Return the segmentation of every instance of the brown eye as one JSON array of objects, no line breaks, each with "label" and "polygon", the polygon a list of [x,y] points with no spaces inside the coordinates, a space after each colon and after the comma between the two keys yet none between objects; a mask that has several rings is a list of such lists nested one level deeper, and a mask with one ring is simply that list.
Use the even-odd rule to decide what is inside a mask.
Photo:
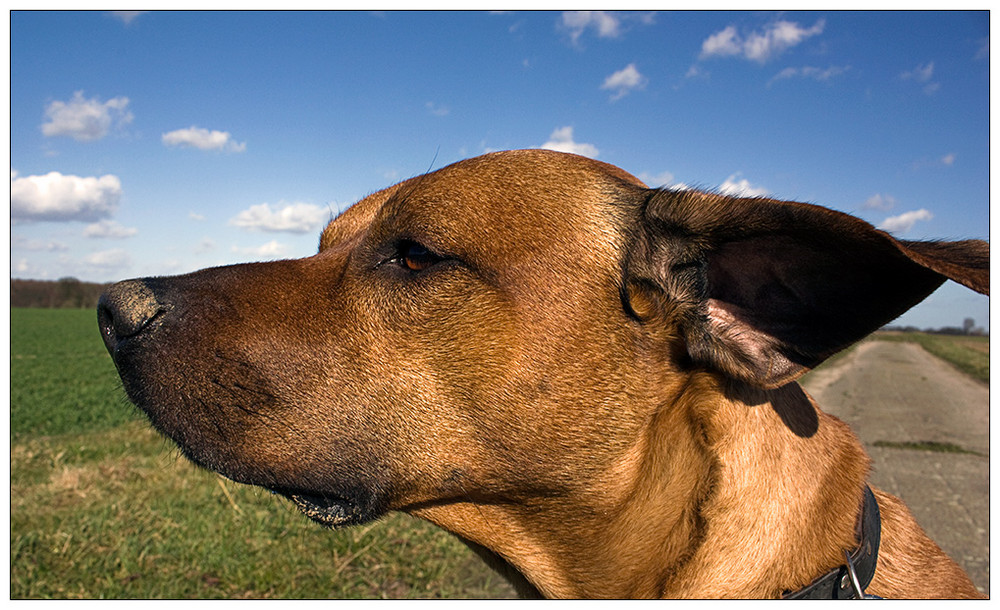
[{"label": "brown eye", "polygon": [[398,259],[401,266],[413,272],[417,272],[425,270],[441,260],[441,257],[431,252],[426,248],[418,243],[408,242],[401,245],[400,250],[400,255]]}]

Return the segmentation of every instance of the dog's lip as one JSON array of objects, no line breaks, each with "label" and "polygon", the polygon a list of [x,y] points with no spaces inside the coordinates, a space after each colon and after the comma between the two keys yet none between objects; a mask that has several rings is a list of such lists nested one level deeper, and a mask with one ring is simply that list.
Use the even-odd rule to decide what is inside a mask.
[{"label": "dog's lip", "polygon": [[270,491],[287,498],[304,514],[311,519],[325,526],[334,528],[357,524],[364,521],[356,504],[349,499],[321,492],[316,492],[278,488]]}]

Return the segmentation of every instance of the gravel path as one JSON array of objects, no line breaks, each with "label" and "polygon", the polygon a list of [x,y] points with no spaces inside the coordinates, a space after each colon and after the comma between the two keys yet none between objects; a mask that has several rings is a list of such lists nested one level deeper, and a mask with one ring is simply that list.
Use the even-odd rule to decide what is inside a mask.
[{"label": "gravel path", "polygon": [[[824,410],[847,422],[861,439],[873,460],[872,484],[903,499],[930,537],[964,568],[981,591],[989,594],[989,437],[988,386],[969,377],[912,343],[869,341],[861,344],[831,367],[811,374],[802,384]],[[929,443],[947,443],[965,451],[957,453],[898,447],[902,443]]]}]

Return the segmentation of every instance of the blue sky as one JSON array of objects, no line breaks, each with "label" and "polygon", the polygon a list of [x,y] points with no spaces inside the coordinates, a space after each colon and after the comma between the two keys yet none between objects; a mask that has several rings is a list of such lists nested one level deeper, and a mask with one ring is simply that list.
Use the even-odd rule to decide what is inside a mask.
[{"label": "blue sky", "polygon": [[[354,201],[399,180],[492,150],[545,147],[581,153],[619,166],[653,185],[695,186],[812,202],[857,215],[904,238],[989,238],[989,21],[987,13],[836,12],[530,13],[402,13],[14,12],[11,16],[11,277],[98,281],[187,272],[205,266],[311,255],[325,221]],[[951,283],[899,321],[923,327],[960,326],[966,316],[988,327],[988,299]]]}]

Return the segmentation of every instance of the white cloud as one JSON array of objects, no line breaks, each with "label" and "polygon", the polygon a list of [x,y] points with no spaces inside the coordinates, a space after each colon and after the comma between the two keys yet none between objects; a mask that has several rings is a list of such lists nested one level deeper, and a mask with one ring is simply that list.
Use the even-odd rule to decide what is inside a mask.
[{"label": "white cloud", "polygon": [[25,274],[33,270],[33,266],[30,264],[26,258],[22,258],[17,261],[12,263],[12,271],[19,274]]},{"label": "white cloud", "polygon": [[701,58],[740,56],[748,60],[764,63],[788,49],[799,44],[808,38],[822,33],[826,22],[821,18],[810,28],[805,28],[796,23],[782,20],[767,25],[761,30],[752,32],[744,37],[731,25],[708,37],[702,44]]},{"label": "white cloud", "polygon": [[122,194],[120,179],[112,174],[99,177],[82,177],[52,172],[45,175],[18,177],[16,172],[11,172],[10,194],[11,198],[11,218],[15,220],[32,221],[76,221],[93,222],[107,218],[115,211]]},{"label": "white cloud", "polygon": [[84,236],[92,238],[109,238],[120,239],[134,236],[138,233],[138,229],[134,228],[126,227],[113,220],[103,220],[87,226],[84,231]]},{"label": "white cloud", "polygon": [[717,189],[722,194],[731,196],[744,197],[753,197],[769,195],[769,191],[765,188],[753,185],[745,178],[739,179],[740,173],[730,175]]},{"label": "white cloud", "polygon": [[956,153],[949,153],[942,157],[941,161],[944,165],[949,166],[953,165],[956,159]]},{"label": "white cloud", "polygon": [[124,24],[129,25],[133,20],[139,16],[150,11],[110,11],[110,15],[122,21]]},{"label": "white cloud", "polygon": [[112,127],[120,128],[132,121],[134,117],[128,110],[129,98],[117,97],[102,103],[98,98],[84,99],[82,91],[77,91],[69,102],[52,101],[45,110],[46,121],[41,127],[43,135],[51,137],[56,136],[67,136],[79,141],[97,140],[106,136]]},{"label": "white cloud", "polygon": [[561,20],[562,26],[569,30],[572,41],[575,45],[586,29],[594,29],[600,38],[614,38],[620,35],[621,29],[621,20],[612,13],[604,11],[567,11],[562,13]]},{"label": "white cloud", "polygon": [[622,69],[616,72],[607,77],[601,87],[601,89],[614,91],[611,97],[612,101],[619,99],[629,93],[630,91],[643,88],[648,80],[636,69],[634,62]]},{"label": "white cloud", "polygon": [[539,148],[571,153],[594,158],[598,155],[598,150],[594,145],[587,143],[578,143],[573,140],[573,126],[567,126],[555,129],[550,136],[548,141]]},{"label": "white cloud", "polygon": [[891,209],[896,205],[897,201],[895,198],[889,195],[883,195],[877,192],[876,194],[868,198],[862,206],[865,209],[874,209],[883,211],[887,211]]},{"label": "white cloud", "polygon": [[188,214],[189,219],[196,221],[204,221],[206,217],[204,215],[194,212],[189,212],[189,216]]},{"label": "white cloud", "polygon": [[702,49],[701,56],[704,58],[715,56],[726,56],[739,55],[742,51],[742,41],[739,36],[735,26],[730,25],[718,32],[709,36],[702,44]]},{"label": "white cloud", "polygon": [[283,204],[279,209],[273,209],[268,203],[261,203],[242,211],[230,220],[229,224],[245,229],[273,232],[308,233],[316,230],[329,219],[329,210],[312,204],[302,203]]},{"label": "white cloud", "polygon": [[842,74],[849,70],[849,66],[840,67],[838,66],[831,66],[825,70],[817,67],[809,66],[804,66],[800,68],[792,67],[786,68],[773,77],[768,84],[769,86],[776,81],[781,80],[795,78],[810,78],[822,82],[827,81],[834,77]]},{"label": "white cloud", "polygon": [[233,246],[232,251],[239,254],[263,258],[280,258],[288,255],[288,247],[274,240],[269,242],[258,247],[241,248]]},{"label": "white cloud", "polygon": [[244,152],[246,148],[246,142],[240,143],[233,140],[231,134],[227,132],[206,129],[194,126],[162,134],[162,141],[165,146],[172,146],[196,148],[203,150],[224,150],[228,152]]},{"label": "white cloud", "polygon": [[665,171],[655,175],[644,172],[638,175],[639,179],[648,185],[655,188],[658,187],[668,186],[672,184],[674,180],[674,176],[670,171]]},{"label": "white cloud", "polygon": [[561,14],[559,26],[563,29],[568,31],[573,45],[578,45],[581,37],[587,30],[591,30],[600,38],[616,38],[622,35],[627,28],[628,23],[639,23],[643,25],[652,25],[655,21],[654,13],[648,12],[625,12],[621,13],[604,11],[566,11]]},{"label": "white cloud", "polygon": [[899,233],[905,233],[911,230],[916,222],[930,220],[933,218],[933,214],[925,209],[914,210],[899,215],[886,218],[879,226],[878,228],[888,232]]}]

